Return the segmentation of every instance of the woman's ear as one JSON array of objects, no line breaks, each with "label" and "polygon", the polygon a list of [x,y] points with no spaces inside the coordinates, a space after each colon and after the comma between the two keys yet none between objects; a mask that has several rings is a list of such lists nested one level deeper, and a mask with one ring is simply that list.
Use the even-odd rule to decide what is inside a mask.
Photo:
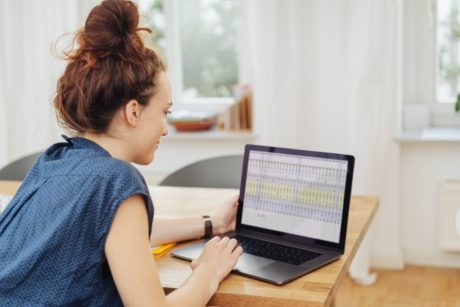
[{"label": "woman's ear", "polygon": [[138,122],[140,118],[141,106],[137,101],[137,100],[132,99],[125,105],[124,109],[124,113],[126,120],[129,125],[134,127],[137,126]]}]

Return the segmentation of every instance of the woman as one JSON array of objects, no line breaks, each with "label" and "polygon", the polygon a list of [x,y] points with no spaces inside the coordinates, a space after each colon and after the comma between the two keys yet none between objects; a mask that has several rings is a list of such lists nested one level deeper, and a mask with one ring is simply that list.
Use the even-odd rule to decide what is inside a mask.
[{"label": "woman", "polygon": [[[178,219],[153,219],[153,205],[143,177],[130,163],[147,164],[151,162],[162,136],[167,134],[165,118],[171,106],[171,91],[163,62],[155,52],[145,47],[138,32],[145,28],[138,28],[139,14],[135,3],[122,0],[106,0],[90,12],[84,27],[76,36],[77,48],[66,54],[68,64],[58,83],[54,104],[61,123],[77,135],[47,149],[37,161],[10,204],[0,218],[0,305],[89,305],[112,306],[120,305],[191,306],[203,306],[215,292],[219,284],[234,266],[242,251],[234,239],[215,237],[208,242],[202,254],[192,264],[193,273],[181,288],[165,296],[159,280],[158,271],[150,253],[150,245],[201,237],[206,233],[202,217]],[[234,228],[236,197],[210,218],[216,234],[224,233]]]}]

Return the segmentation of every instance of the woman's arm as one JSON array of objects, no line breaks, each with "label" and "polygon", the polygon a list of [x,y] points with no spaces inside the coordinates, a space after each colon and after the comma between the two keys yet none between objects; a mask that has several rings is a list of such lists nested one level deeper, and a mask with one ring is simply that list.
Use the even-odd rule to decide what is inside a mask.
[{"label": "woman's arm", "polygon": [[[193,216],[191,217],[158,217],[154,218],[150,243],[151,246],[155,246],[163,243],[178,242],[188,240],[201,238],[204,234],[204,222],[202,216]],[[227,202],[213,214],[211,216],[213,227],[213,235],[219,235],[234,230],[235,226],[235,220],[238,202],[238,196],[235,196]]]},{"label": "woman's arm", "polygon": [[192,274],[182,287],[166,296],[162,289],[156,265],[150,252],[148,233],[147,211],[144,200],[141,196],[136,195],[125,200],[118,209],[113,222],[105,244],[105,253],[116,285],[125,306],[204,306],[215,292],[219,284],[234,266],[242,251],[241,247],[237,247],[236,240],[214,238],[209,241],[200,257],[194,262]]}]

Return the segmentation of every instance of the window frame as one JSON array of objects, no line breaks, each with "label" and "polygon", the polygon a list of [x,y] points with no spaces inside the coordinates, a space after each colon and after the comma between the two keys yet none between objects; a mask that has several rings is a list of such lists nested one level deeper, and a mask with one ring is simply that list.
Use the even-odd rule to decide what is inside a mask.
[{"label": "window frame", "polygon": [[[200,97],[196,98],[184,97],[183,92],[183,76],[179,27],[178,6],[178,0],[164,0],[164,5],[165,27],[164,31],[165,37],[165,55],[167,63],[168,74],[171,80],[173,100],[174,109],[178,110],[182,109],[193,110],[202,110],[216,112],[220,112],[235,102],[235,97]],[[240,57],[238,57],[238,68],[240,71]],[[237,44],[236,48],[239,51],[240,44]],[[239,75],[237,79],[241,79]]]}]

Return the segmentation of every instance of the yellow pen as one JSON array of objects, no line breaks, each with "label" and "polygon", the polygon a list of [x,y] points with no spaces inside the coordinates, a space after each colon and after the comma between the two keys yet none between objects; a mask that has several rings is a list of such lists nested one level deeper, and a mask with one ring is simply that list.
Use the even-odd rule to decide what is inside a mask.
[{"label": "yellow pen", "polygon": [[157,246],[158,247],[153,248],[151,252],[155,259],[158,259],[165,255],[168,252],[177,244],[175,243],[167,243],[169,244],[165,244]]}]

